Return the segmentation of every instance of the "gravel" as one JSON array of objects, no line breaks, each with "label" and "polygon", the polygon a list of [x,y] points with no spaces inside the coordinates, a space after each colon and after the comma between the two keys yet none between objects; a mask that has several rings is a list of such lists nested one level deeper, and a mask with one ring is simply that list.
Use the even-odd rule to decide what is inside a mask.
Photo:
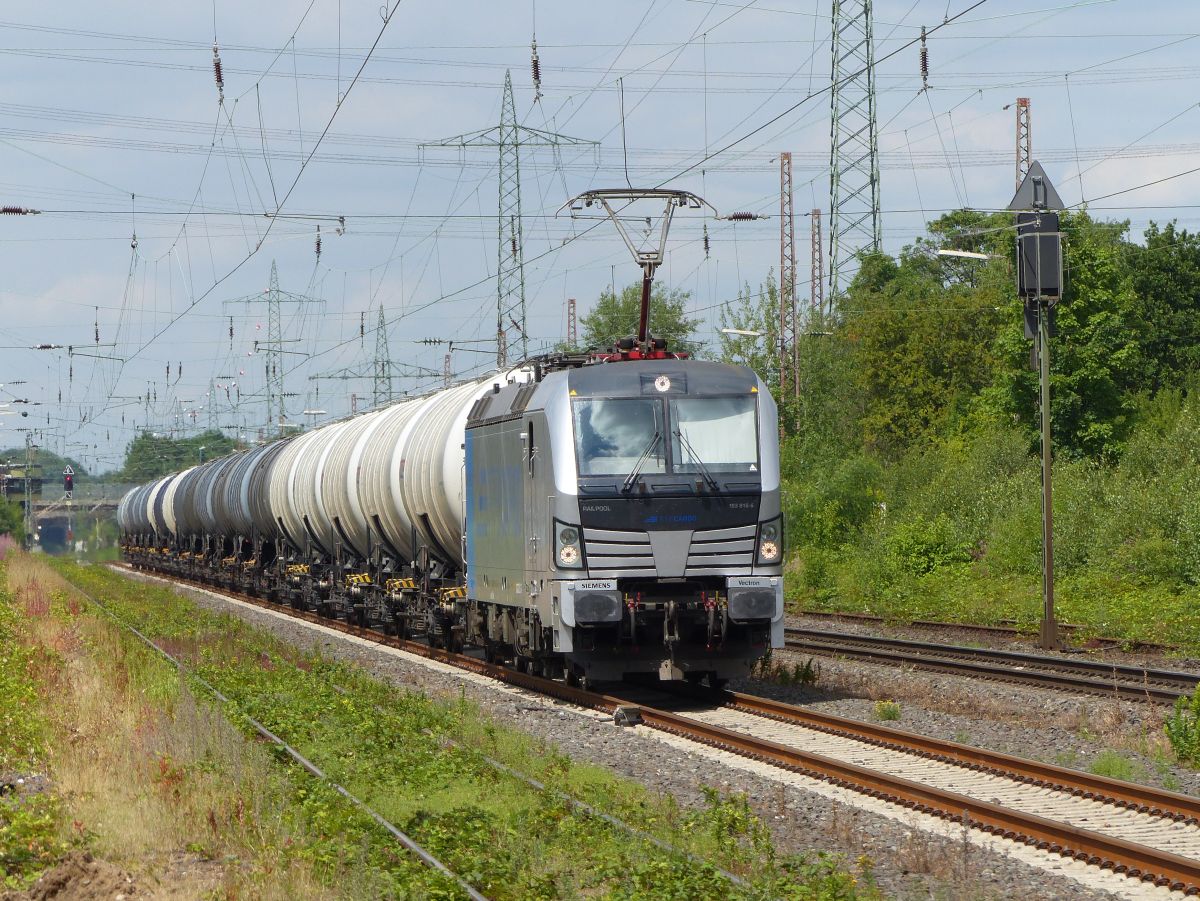
[{"label": "gravel", "polygon": [[759,816],[769,825],[778,847],[785,852],[820,850],[843,854],[852,869],[862,860],[869,862],[877,885],[889,896],[905,898],[951,898],[1096,899],[1111,899],[1119,896],[1090,888],[1053,871],[1034,868],[1008,857],[959,841],[951,842],[887,818],[724,765],[700,753],[689,753],[592,717],[581,716],[563,705],[536,702],[509,691],[499,691],[391,654],[313,630],[304,623],[282,620],[265,611],[227,604],[211,596],[184,588],[178,590],[202,607],[228,613],[271,632],[289,643],[362,666],[376,677],[433,696],[457,699],[463,693],[498,721],[551,743],[573,759],[598,765],[670,795],[683,805],[696,806],[703,803],[702,784],[747,795]]},{"label": "gravel", "polygon": [[[1200,796],[1200,772],[1176,764],[1162,726],[1170,711],[1166,706],[971,678],[776,650],[775,661],[792,668],[811,659],[821,670],[816,686],[786,686],[772,681],[744,680],[731,687],[855,719],[876,721],[875,702],[894,699],[901,705],[901,719],[887,723],[897,728],[1189,794]],[[891,630],[839,622],[836,631],[904,637]],[[1122,661],[1184,669],[1179,661],[1147,660],[1145,655],[1122,654]],[[816,629],[830,624],[797,619],[789,624]],[[1025,639],[1023,649],[1039,653]],[[1004,639],[988,646],[1006,647]],[[948,635],[941,638],[949,643],[957,640]]]}]

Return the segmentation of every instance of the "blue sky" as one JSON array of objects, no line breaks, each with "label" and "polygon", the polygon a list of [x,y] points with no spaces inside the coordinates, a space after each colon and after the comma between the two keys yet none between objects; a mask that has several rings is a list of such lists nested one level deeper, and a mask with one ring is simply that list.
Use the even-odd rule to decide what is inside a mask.
[{"label": "blue sky", "polygon": [[[830,0],[483,3],[403,0],[385,29],[378,0],[308,0],[237,4],[220,0],[185,4],[41,4],[0,14],[0,204],[45,210],[41,216],[1,216],[0,379],[8,395],[42,402],[27,419],[0,415],[0,446],[23,443],[14,425],[38,425],[42,444],[103,468],[118,465],[136,428],[191,430],[213,421],[254,434],[261,421],[266,307],[244,302],[262,294],[274,259],[283,289],[323,301],[284,308],[288,404],[293,421],[307,408],[341,416],[370,397],[371,383],[308,378],[359,365],[372,354],[378,309],[384,307],[393,359],[441,372],[445,347],[417,343],[430,338],[464,342],[452,358],[456,375],[486,371],[495,327],[496,153],[418,147],[498,123],[504,70],[512,71],[518,116],[526,125],[598,142],[598,146],[529,151],[521,158],[529,337],[534,347],[562,338],[567,296],[585,313],[604,286],[634,282],[638,271],[610,225],[591,229],[555,212],[576,192],[624,183],[626,154],[633,184],[667,184],[701,194],[723,213],[745,209],[774,217],[737,224],[687,215],[676,220],[661,281],[689,292],[706,340],[715,340],[714,314],[747,281],[755,286],[778,261],[778,151],[793,152],[796,212],[828,208]],[[923,231],[925,221],[958,206],[1002,208],[1013,194],[1014,98],[1032,99],[1034,150],[1069,205],[1087,199],[1098,217],[1130,220],[1135,236],[1152,219],[1195,227],[1200,215],[1200,174],[1171,178],[1194,167],[1199,142],[1200,6],[1179,0],[989,0],[929,37],[929,90],[923,91],[915,45],[880,63],[877,75],[885,249],[895,253]],[[875,5],[877,56],[881,59],[974,0],[880,0]],[[544,97],[534,103],[528,46],[536,28]],[[806,290],[808,218],[797,218],[802,295]],[[214,32],[223,64],[224,104],[220,105],[211,65]],[[398,390],[421,390],[437,380],[426,376],[396,381]],[[40,343],[72,345],[76,352],[22,349]],[[706,259],[701,242],[705,223],[712,243]]]}]

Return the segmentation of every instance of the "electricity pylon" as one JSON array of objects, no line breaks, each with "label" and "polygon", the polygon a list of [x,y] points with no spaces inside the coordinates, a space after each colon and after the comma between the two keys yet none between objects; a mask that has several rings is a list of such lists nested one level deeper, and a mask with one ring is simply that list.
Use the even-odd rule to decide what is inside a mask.
[{"label": "electricity pylon", "polygon": [[[374,354],[372,358],[355,366],[346,367],[333,371],[309,376],[309,381],[330,380],[350,381],[355,380],[371,380],[373,407],[378,408],[395,400],[393,378],[419,378],[443,375],[439,370],[398,362],[390,358],[385,314],[381,303],[379,310]],[[351,406],[358,406],[356,395]]]},{"label": "electricity pylon", "polygon": [[375,356],[373,362],[373,405],[378,407],[385,403],[391,403],[393,399],[392,374],[392,362],[389,356],[386,323],[382,302],[379,309],[378,322],[376,334]]},{"label": "electricity pylon", "polygon": [[857,254],[862,251],[877,251],[881,245],[878,149],[875,87],[872,0],[833,0],[830,180],[830,306],[836,303],[842,284],[850,278]]},{"label": "electricity pylon", "polygon": [[497,366],[507,366],[508,332],[514,321],[519,334],[523,359],[528,355],[520,177],[521,148],[539,146],[559,147],[564,146],[598,146],[598,142],[584,140],[520,125],[517,120],[510,72],[506,71],[499,126],[420,145],[422,149],[429,147],[497,147],[499,156],[498,252],[497,287]]},{"label": "electricity pylon", "polygon": [[796,254],[794,230],[792,167],[792,156],[790,152],[781,152],[780,157],[780,278],[778,295],[780,320],[778,357],[779,371],[779,394],[781,398],[790,393],[799,394],[799,381],[797,336],[798,330],[796,292]]},{"label": "electricity pylon", "polygon": [[1016,102],[1016,185],[1018,189],[1027,176],[1031,163],[1031,111],[1029,98],[1020,97]]},{"label": "electricity pylon", "polygon": [[225,301],[225,305],[242,303],[248,306],[263,303],[267,304],[267,340],[254,340],[255,352],[262,350],[264,354],[265,392],[267,409],[266,436],[282,432],[287,422],[285,382],[286,367],[283,362],[284,354],[296,354],[304,356],[304,352],[285,349],[283,345],[299,343],[301,338],[283,339],[282,306],[286,304],[294,304],[301,310],[308,305],[325,305],[323,300],[280,290],[276,261],[272,260],[269,285],[267,292]]}]

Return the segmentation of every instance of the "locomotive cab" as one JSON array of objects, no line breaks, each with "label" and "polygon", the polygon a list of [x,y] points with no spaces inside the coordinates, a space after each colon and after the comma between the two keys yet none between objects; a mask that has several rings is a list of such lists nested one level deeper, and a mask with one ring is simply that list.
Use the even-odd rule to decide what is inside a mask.
[{"label": "locomotive cab", "polygon": [[[549,373],[537,384],[501,389],[481,402],[466,424],[468,598],[526,606],[525,620],[512,623],[516,654],[564,657],[568,673],[600,682],[638,673],[716,682],[744,673],[770,647],[783,645],[782,541],[776,406],[762,382],[748,368],[672,358],[591,365]],[[508,611],[489,609],[487,626],[492,640],[504,640],[508,623],[497,633],[493,620]]]}]

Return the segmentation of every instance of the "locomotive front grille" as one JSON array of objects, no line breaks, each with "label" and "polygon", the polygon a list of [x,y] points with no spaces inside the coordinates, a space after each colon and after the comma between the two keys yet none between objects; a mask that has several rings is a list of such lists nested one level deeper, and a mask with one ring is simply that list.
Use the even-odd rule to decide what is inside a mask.
[{"label": "locomotive front grille", "polygon": [[[589,573],[595,577],[627,577],[658,576],[658,571],[649,535],[646,531],[622,531],[584,528],[583,532]],[[685,576],[722,575],[749,575],[752,571],[757,525],[751,525],[729,528],[692,531],[685,572]]]},{"label": "locomotive front grille", "polygon": [[757,526],[753,524],[729,528],[693,531],[687,563],[686,575],[741,575],[750,573],[753,564],[754,548]]},{"label": "locomotive front grille", "polygon": [[598,577],[629,576],[657,576],[653,552],[648,535],[645,531],[622,531],[584,528],[583,533],[588,570],[591,575]]}]

